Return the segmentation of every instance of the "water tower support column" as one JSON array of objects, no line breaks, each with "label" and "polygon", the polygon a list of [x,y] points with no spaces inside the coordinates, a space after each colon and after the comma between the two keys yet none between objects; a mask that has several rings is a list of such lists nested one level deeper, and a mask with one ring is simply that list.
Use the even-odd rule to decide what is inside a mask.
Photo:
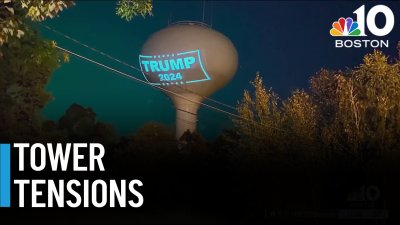
[{"label": "water tower support column", "polygon": [[187,100],[183,98],[177,96],[173,96],[172,99],[176,109],[176,138],[179,139],[183,134],[185,132],[188,130],[193,133],[196,129],[197,121],[197,114],[199,106],[199,105],[200,104],[196,102],[200,102],[204,99],[198,95],[186,93],[188,94],[183,94],[186,98],[192,100],[192,101]]}]

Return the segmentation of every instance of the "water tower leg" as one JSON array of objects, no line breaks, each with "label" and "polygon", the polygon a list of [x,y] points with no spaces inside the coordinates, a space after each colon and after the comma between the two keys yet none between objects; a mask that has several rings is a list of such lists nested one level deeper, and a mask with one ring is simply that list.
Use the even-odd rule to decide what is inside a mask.
[{"label": "water tower leg", "polygon": [[[182,98],[176,97],[175,97],[171,100],[173,100],[176,110],[176,137],[179,141],[179,138],[188,130],[193,133],[196,129],[197,121],[197,112],[200,104],[192,102]],[[202,98],[196,95],[188,95],[190,94],[184,96],[187,97],[187,98],[196,102],[201,102]]]}]

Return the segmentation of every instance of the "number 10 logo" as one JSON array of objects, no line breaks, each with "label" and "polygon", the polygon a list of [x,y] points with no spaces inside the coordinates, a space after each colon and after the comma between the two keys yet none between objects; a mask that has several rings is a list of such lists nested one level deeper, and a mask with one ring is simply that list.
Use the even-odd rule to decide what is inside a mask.
[{"label": "number 10 logo", "polygon": [[[392,30],[394,26],[394,15],[391,9],[388,7],[384,5],[377,5],[373,7],[372,7],[368,13],[366,17],[366,24],[368,28],[369,31],[376,36],[384,36],[390,33]],[[362,5],[362,6],[353,12],[353,13],[357,15],[357,21],[361,32],[360,36],[366,36],[365,31],[365,5]],[[386,23],[383,28],[378,28],[376,24],[376,17],[378,13],[383,13],[386,19]]]},{"label": "number 10 logo", "polygon": [[[329,33],[333,36],[367,36],[365,33],[365,28],[366,26],[371,33],[376,36],[384,36],[388,34],[393,30],[394,24],[395,19],[392,10],[388,7],[384,5],[377,5],[373,7],[368,11],[367,15],[365,15],[365,5],[363,5],[353,12],[357,17],[355,22],[351,17],[345,18],[341,17],[338,21],[336,21],[332,24],[332,28]],[[379,28],[376,24],[376,18],[379,13],[382,13],[385,17],[386,21],[383,27]]]}]

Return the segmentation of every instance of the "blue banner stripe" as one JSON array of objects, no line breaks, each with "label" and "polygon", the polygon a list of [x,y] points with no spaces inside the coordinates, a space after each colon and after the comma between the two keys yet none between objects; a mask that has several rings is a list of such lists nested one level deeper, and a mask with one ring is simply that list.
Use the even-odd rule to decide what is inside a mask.
[{"label": "blue banner stripe", "polygon": [[10,207],[10,145],[8,144],[0,144],[0,207]]}]

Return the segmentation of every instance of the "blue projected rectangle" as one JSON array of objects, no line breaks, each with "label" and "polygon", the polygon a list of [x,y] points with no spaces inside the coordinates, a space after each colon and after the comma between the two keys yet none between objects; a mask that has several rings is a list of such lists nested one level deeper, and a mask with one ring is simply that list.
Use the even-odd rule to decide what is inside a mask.
[{"label": "blue projected rectangle", "polygon": [[10,144],[0,144],[0,207],[10,207],[10,155]]},{"label": "blue projected rectangle", "polygon": [[173,85],[181,85],[200,82],[207,81],[211,79],[204,66],[202,59],[200,50],[194,50],[192,51],[188,51],[177,53],[164,54],[154,55],[140,55],[139,60],[141,69],[144,76],[147,81],[154,85],[160,85],[164,86]]}]

